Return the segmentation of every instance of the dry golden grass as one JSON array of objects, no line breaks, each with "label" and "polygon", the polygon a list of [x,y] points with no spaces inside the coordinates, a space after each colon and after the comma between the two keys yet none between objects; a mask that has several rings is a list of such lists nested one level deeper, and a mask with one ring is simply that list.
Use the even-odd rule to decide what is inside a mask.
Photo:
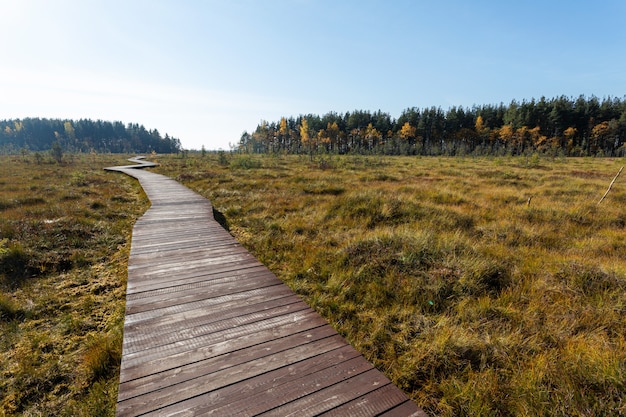
[{"label": "dry golden grass", "polygon": [[603,204],[596,204],[624,160],[514,158],[470,159],[398,157],[329,156],[310,162],[307,157],[220,155],[158,158],[158,171],[171,175],[210,199],[236,237],[323,316],[358,349],[432,415],[467,416],[547,415],[568,416],[624,415],[626,411],[626,211],[626,179],[620,178]]},{"label": "dry golden grass", "polygon": [[[547,160],[536,158],[464,159],[431,158],[327,157],[311,162],[307,158],[209,155],[205,158],[159,157],[160,169],[211,199],[234,235],[325,317],[368,358],[432,415],[624,415],[626,395],[626,261],[623,256],[626,245],[626,180],[620,178],[603,204],[596,204],[624,160],[593,159]],[[124,157],[82,156],[62,165],[32,163],[31,158],[3,157],[0,164],[0,350],[0,415],[112,415],[116,398],[128,243],[132,223],[148,204],[136,183],[125,176],[101,171],[102,166],[124,163]]]},{"label": "dry golden grass", "polygon": [[0,157],[0,352],[0,416],[19,415],[81,416],[114,415],[119,373],[128,253],[132,224],[147,206],[147,200],[136,182],[124,176],[103,171],[101,167],[125,163],[125,156],[66,156],[66,164],[47,163],[37,164],[32,157]]}]

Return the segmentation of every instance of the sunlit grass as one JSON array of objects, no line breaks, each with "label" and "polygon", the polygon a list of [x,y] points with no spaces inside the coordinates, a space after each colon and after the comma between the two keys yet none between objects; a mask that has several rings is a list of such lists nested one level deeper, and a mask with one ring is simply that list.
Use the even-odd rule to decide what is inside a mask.
[{"label": "sunlit grass", "polygon": [[102,156],[90,155],[69,157],[67,163],[61,165],[50,163],[38,164],[26,157],[0,157],[0,370],[0,415],[36,415],[75,416],[114,415],[119,376],[127,262],[131,229],[134,221],[147,206],[147,201],[137,183],[125,176],[103,171],[104,166],[124,164],[124,156]]},{"label": "sunlit grass", "polygon": [[618,415],[626,413],[626,259],[623,255],[626,242],[626,187],[620,179],[602,205],[597,203],[624,160],[594,159],[495,158],[491,159],[357,156],[327,156],[310,161],[308,157],[255,156],[245,155],[207,157],[159,157],[159,171],[173,176],[210,199],[227,220],[231,233],[320,313],[361,352],[432,415]]}]

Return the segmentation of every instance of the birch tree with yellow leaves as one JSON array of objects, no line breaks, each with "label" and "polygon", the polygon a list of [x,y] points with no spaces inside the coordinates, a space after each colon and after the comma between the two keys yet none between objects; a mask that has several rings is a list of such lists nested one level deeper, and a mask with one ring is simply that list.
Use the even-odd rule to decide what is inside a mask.
[{"label": "birch tree with yellow leaves", "polygon": [[310,156],[311,162],[313,159],[313,148],[314,144],[310,134],[307,118],[302,118],[300,125],[300,137],[303,147],[307,148]]}]

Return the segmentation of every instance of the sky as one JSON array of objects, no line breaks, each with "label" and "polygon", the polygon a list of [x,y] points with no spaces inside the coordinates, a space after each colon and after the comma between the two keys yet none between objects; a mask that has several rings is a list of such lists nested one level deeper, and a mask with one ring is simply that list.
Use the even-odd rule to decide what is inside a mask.
[{"label": "sky", "polygon": [[0,119],[35,117],[105,120],[139,124],[180,139],[184,149],[227,150],[238,143],[243,131],[252,132],[262,120],[279,121],[281,117],[359,110],[382,111],[397,119],[406,108],[469,106],[563,96],[626,97],[626,2],[622,0],[529,0],[523,1],[491,0],[189,0],[0,0]]}]

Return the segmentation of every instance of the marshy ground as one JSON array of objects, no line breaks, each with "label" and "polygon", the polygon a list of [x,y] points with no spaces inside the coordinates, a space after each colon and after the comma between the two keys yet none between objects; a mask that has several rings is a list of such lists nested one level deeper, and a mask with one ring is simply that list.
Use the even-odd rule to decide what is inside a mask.
[{"label": "marshy ground", "polygon": [[[625,159],[464,158],[345,156],[304,157],[232,155],[222,154],[156,157],[156,171],[172,176],[211,200],[219,219],[237,239],[327,319],[349,341],[432,415],[624,415],[626,411],[626,179],[619,177],[605,201],[597,204]],[[149,205],[138,185],[127,176],[101,171],[104,166],[125,164],[125,156],[67,155],[62,165],[25,156],[3,157],[0,161],[0,399],[0,415],[110,415],[114,414],[124,308],[126,261],[132,223]]]},{"label": "marshy ground", "polygon": [[140,187],[128,176],[102,171],[103,166],[118,165],[126,160],[125,156],[65,155],[61,164],[46,159],[37,164],[34,157],[0,156],[0,415],[55,416],[114,416],[119,374],[127,265],[131,229],[135,220],[149,205]]},{"label": "marshy ground", "polygon": [[626,180],[620,177],[605,201],[597,203],[624,161],[611,159],[545,159],[537,156],[512,158],[446,158],[338,156],[321,157],[222,155],[158,158],[160,172],[171,175],[210,199],[225,219],[232,234],[337,328],[346,338],[428,412],[437,415],[616,415],[626,413],[626,259]]}]

